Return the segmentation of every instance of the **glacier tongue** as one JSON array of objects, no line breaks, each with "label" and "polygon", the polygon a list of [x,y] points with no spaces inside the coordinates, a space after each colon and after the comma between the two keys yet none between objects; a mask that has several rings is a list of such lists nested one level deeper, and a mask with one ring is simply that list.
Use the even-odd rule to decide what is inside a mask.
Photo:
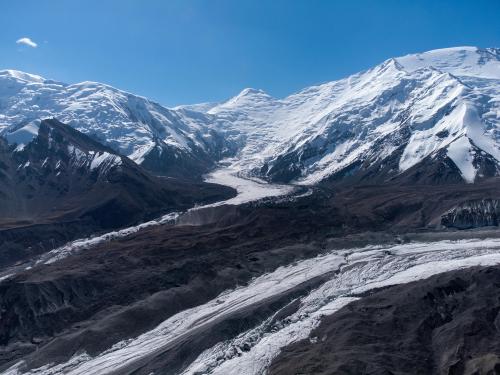
[{"label": "glacier tongue", "polygon": [[[495,241],[485,240],[482,245],[475,241],[425,243],[397,246],[386,249],[367,248],[345,255],[346,264],[340,266],[337,275],[299,300],[300,306],[296,312],[273,324],[269,324],[273,317],[254,328],[239,335],[234,339],[219,343],[204,352],[184,371],[183,375],[209,374],[228,375],[237,373],[243,375],[257,375],[264,374],[274,358],[279,354],[282,348],[300,340],[308,338],[312,330],[318,326],[323,316],[331,314],[358,298],[353,296],[375,289],[387,286],[421,280],[439,273],[475,266],[495,265],[500,263],[500,254],[492,246]],[[246,345],[245,351],[240,350]]]},{"label": "glacier tongue", "polygon": [[246,203],[264,198],[281,196],[289,194],[294,190],[294,186],[271,184],[256,178],[244,178],[239,175],[239,170],[232,165],[231,161],[225,161],[229,162],[229,166],[219,168],[205,176],[205,182],[214,183],[232,187],[237,190],[237,196],[227,200],[207,205],[207,206],[234,205]]}]

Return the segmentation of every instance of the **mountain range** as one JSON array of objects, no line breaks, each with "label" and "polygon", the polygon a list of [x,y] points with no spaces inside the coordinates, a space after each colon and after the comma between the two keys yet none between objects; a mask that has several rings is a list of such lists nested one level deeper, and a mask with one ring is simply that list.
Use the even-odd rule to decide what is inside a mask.
[{"label": "mountain range", "polygon": [[106,85],[92,82],[68,85],[18,71],[1,71],[0,76],[0,133],[12,143],[24,144],[36,134],[39,120],[54,117],[98,140],[157,174],[187,178],[200,177],[224,158],[243,175],[258,177],[273,182],[311,185],[327,180],[367,182],[391,180],[437,182],[447,179],[472,182],[499,174],[500,50],[495,48],[457,47],[392,58],[368,70],[337,81],[309,87],[282,99],[273,98],[262,90],[247,89],[225,102],[181,106],[169,109],[147,99],[124,92]]}]

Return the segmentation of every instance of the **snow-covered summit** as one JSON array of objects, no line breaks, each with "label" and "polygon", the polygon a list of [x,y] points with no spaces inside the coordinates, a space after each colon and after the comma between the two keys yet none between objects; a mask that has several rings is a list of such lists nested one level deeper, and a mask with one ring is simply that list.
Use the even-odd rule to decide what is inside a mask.
[{"label": "snow-covered summit", "polygon": [[261,110],[267,107],[271,106],[276,105],[277,101],[264,91],[259,89],[245,88],[237,95],[230,99],[211,108],[208,113],[216,115],[222,113],[243,107],[249,107],[248,110],[252,110],[252,108],[257,107]]},{"label": "snow-covered summit", "polygon": [[43,77],[36,75],[23,72],[15,70],[0,70],[0,78],[5,78],[9,79],[9,78],[27,82],[36,83],[41,83],[45,81]]}]

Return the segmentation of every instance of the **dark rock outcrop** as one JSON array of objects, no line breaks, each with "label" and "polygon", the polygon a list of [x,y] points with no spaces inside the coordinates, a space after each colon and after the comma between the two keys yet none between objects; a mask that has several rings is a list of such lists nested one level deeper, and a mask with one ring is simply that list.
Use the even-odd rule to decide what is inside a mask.
[{"label": "dark rock outcrop", "polygon": [[450,210],[442,216],[441,221],[442,225],[449,228],[466,229],[476,228],[490,226],[498,226],[500,221],[500,200],[496,199],[484,199],[478,200],[467,201],[458,205]]}]

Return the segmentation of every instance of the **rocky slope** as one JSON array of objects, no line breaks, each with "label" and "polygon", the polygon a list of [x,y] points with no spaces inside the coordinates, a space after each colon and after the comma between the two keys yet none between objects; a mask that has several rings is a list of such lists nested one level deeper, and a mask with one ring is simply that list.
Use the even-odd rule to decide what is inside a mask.
[{"label": "rocky slope", "polygon": [[[189,183],[172,179],[155,177],[126,157],[117,154],[110,148],[101,144],[76,130],[55,120],[43,120],[38,128],[38,133],[32,141],[23,147],[11,146],[0,138],[0,238],[2,238],[0,262],[10,259],[20,259],[29,249],[21,251],[25,246],[35,244],[39,241],[49,242],[51,246],[69,237],[58,238],[63,231],[70,237],[134,224],[170,211],[187,209],[198,203],[217,200],[231,195],[231,188],[202,183]],[[61,228],[55,234],[53,225]]]}]

